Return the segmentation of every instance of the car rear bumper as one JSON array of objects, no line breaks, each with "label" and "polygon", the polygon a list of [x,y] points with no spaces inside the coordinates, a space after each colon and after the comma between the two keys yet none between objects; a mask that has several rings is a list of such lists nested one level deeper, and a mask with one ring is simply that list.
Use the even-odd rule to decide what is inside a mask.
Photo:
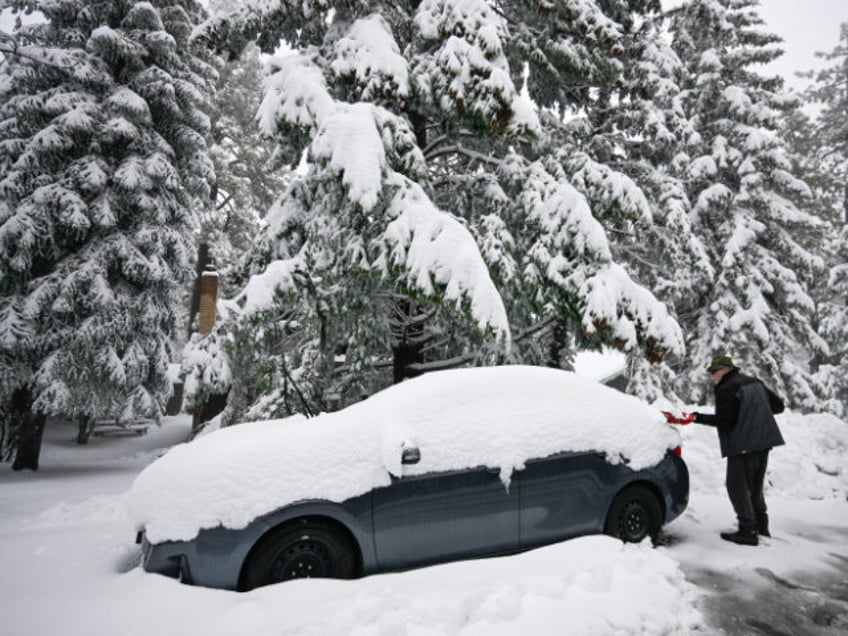
[{"label": "car rear bumper", "polygon": [[665,523],[668,523],[680,516],[686,509],[688,505],[690,484],[688,467],[682,458],[673,453],[669,452],[664,463],[669,467],[664,476],[664,482],[667,486]]}]

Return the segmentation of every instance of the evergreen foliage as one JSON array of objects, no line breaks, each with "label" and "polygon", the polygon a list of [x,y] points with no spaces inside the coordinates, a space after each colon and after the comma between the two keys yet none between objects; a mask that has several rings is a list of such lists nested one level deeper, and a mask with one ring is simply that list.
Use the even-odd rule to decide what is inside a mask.
[{"label": "evergreen foliage", "polygon": [[78,417],[159,418],[170,389],[166,373],[178,320],[179,285],[186,281],[192,254],[195,201],[207,198],[214,173],[203,142],[210,123],[202,108],[217,76],[212,57],[193,50],[189,37],[203,10],[195,1],[139,2],[56,0],[37,4],[47,21],[21,28],[13,40],[7,40],[0,75],[0,338],[0,402],[7,408],[15,392],[30,391],[30,412]]},{"label": "evergreen foliage", "polygon": [[[642,15],[628,14],[625,2],[617,5],[622,31],[620,58],[623,70],[614,87],[598,99],[581,134],[582,144],[598,166],[594,170],[594,181],[602,183],[610,168],[624,176],[620,181],[627,188],[618,199],[605,196],[604,188],[589,189],[593,212],[608,228],[616,261],[624,262],[636,278],[679,315],[686,315],[698,306],[712,282],[714,270],[701,236],[693,231],[685,171],[689,158],[686,151],[696,133],[685,109],[680,85],[685,75],[684,65],[670,45],[663,17],[650,2]],[[675,395],[677,375],[668,364],[677,362],[676,357],[659,359],[637,349],[632,352],[628,359],[629,391],[649,400]],[[592,191],[600,191],[601,197],[591,197]]]},{"label": "evergreen foliage", "polygon": [[820,221],[807,210],[812,198],[809,187],[792,173],[791,155],[778,133],[780,120],[794,104],[781,92],[782,80],[759,75],[756,66],[779,56],[778,37],[763,31],[754,0],[693,0],[676,11],[673,21],[674,49],[686,65],[684,102],[697,136],[690,145],[687,170],[689,199],[692,203],[693,231],[702,237],[715,270],[714,281],[702,303],[684,318],[691,371],[682,376],[681,393],[693,401],[703,401],[709,391],[702,364],[714,353],[728,351],[740,365],[756,373],[787,398],[792,408],[820,409],[823,390],[811,372],[808,362],[828,349],[813,327],[814,303],[809,293],[810,280],[822,273],[824,261],[805,246],[806,238],[819,230]]},{"label": "evergreen foliage", "polygon": [[223,294],[234,293],[243,283],[242,263],[265,228],[263,217],[284,190],[289,174],[275,165],[273,155],[274,143],[261,137],[255,118],[261,96],[262,64],[258,48],[252,45],[247,47],[241,56],[225,64],[221,70],[210,112],[210,129],[207,142],[216,177],[211,204],[201,212],[200,240],[210,247],[212,259],[221,277]]},{"label": "evergreen foliage", "polygon": [[813,120],[799,112],[786,127],[786,136],[795,145],[801,158],[800,167],[814,191],[814,197],[826,228],[825,239],[819,243],[818,250],[825,256],[830,275],[821,277],[820,282],[815,288],[820,332],[829,344],[829,356],[821,356],[819,373],[831,397],[836,401],[831,410],[844,413],[848,412],[848,344],[844,335],[848,332],[848,23],[842,23],[839,43],[831,52],[818,54],[828,62],[822,70],[807,75],[814,81],[804,96],[819,111]]},{"label": "evergreen foliage", "polygon": [[270,239],[256,255],[253,278],[238,299],[246,317],[259,310],[294,332],[307,349],[286,352],[300,361],[289,366],[316,392],[313,397],[340,396],[343,402],[380,387],[394,380],[442,366],[507,360],[566,367],[578,346],[615,345],[658,360],[670,352],[682,354],[682,334],[666,307],[629,273],[629,264],[616,258],[604,221],[650,221],[651,209],[639,186],[608,157],[591,154],[578,121],[592,120],[593,109],[623,81],[625,32],[633,16],[656,8],[654,3],[541,3],[427,0],[419,2],[334,3],[331,21],[320,13],[331,3],[252,2],[210,20],[195,33],[198,40],[238,53],[243,42],[258,35],[285,34],[294,52],[274,60],[265,84],[259,124],[279,142],[278,154],[296,165],[306,151],[307,169],[268,216]]},{"label": "evergreen foliage", "polygon": [[[779,38],[764,31],[753,0],[688,0],[665,16],[657,0],[369,0],[249,0],[236,4],[214,3],[211,18],[192,0],[138,2],[57,0],[36,3],[48,20],[0,38],[0,262],[0,406],[29,437],[14,444],[34,446],[45,416],[157,418],[167,395],[166,370],[181,317],[178,298],[199,240],[210,244],[231,300],[219,303],[220,321],[209,336],[192,335],[182,357],[189,408],[213,393],[230,392],[223,423],[336,408],[403,379],[434,369],[470,364],[525,363],[570,368],[577,350],[612,346],[629,352],[629,391],[651,400],[662,396],[703,403],[712,391],[703,367],[715,352],[726,352],[801,409],[840,408],[848,395],[844,333],[848,327],[846,73],[845,35],[807,97],[824,105],[819,119],[805,119],[778,79],[761,76],[756,67],[780,55]],[[283,41],[286,48],[261,65],[258,50],[273,54]],[[222,73],[212,50],[230,55]]]}]

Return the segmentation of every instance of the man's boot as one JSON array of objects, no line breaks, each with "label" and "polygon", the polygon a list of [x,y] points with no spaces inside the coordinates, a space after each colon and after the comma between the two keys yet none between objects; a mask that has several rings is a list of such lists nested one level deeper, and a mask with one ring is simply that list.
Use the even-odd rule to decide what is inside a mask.
[{"label": "man's boot", "polygon": [[759,535],[766,537],[771,537],[769,530],[769,519],[767,513],[762,514],[757,516],[757,531]]},{"label": "man's boot", "polygon": [[758,546],[758,532],[756,527],[741,527],[735,532],[725,532],[719,533],[722,539],[742,545]]}]

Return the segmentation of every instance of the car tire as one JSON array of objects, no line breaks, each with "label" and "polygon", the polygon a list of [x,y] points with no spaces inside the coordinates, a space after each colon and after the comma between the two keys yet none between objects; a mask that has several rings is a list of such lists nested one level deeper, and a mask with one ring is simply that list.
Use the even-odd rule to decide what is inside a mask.
[{"label": "car tire", "polygon": [[655,540],[659,534],[662,523],[662,511],[660,503],[654,493],[643,486],[630,486],[618,494],[610,507],[605,526],[605,533],[626,542],[639,543],[647,537]]},{"label": "car tire", "polygon": [[351,536],[333,524],[322,520],[303,519],[280,526],[263,537],[247,558],[241,579],[240,590],[246,590],[297,578],[354,578],[359,572],[357,553]]}]

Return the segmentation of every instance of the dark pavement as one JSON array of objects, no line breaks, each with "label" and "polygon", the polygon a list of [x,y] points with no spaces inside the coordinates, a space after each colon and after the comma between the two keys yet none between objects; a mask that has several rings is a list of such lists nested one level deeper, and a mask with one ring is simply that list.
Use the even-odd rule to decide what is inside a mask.
[{"label": "dark pavement", "polygon": [[737,575],[702,569],[686,572],[687,578],[707,595],[699,608],[707,621],[706,630],[709,634],[787,636],[848,636],[848,556],[831,552],[827,569],[814,572],[796,572],[790,577],[779,576],[767,568],[759,568]]}]

